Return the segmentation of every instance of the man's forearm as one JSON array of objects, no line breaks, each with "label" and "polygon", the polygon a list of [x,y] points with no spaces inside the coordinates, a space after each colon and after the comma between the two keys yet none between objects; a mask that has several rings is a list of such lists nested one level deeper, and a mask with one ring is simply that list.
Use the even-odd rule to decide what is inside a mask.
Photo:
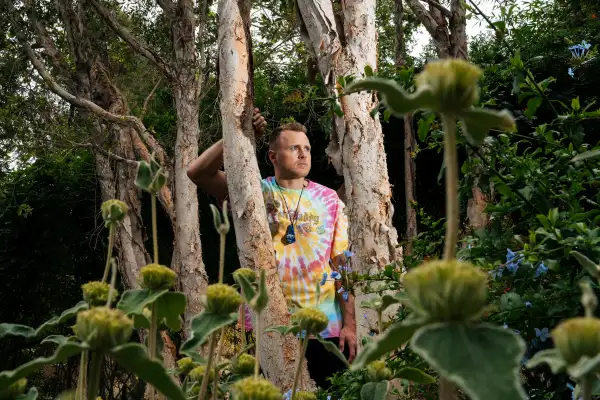
[{"label": "man's forearm", "polygon": [[348,293],[347,300],[340,299],[341,303],[342,317],[343,317],[342,326],[347,328],[356,329],[355,303],[355,299],[352,294]]},{"label": "man's forearm", "polygon": [[223,164],[223,140],[221,139],[206,150],[195,160],[188,166],[187,173],[188,177],[195,183],[199,183],[205,178],[214,176],[220,169]]}]

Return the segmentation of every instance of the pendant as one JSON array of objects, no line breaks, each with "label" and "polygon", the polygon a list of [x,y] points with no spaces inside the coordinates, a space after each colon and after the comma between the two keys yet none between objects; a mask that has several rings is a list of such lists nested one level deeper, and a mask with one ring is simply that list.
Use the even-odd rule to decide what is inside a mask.
[{"label": "pendant", "polygon": [[285,236],[287,244],[291,244],[295,243],[296,240],[294,226],[291,224],[287,227]]}]

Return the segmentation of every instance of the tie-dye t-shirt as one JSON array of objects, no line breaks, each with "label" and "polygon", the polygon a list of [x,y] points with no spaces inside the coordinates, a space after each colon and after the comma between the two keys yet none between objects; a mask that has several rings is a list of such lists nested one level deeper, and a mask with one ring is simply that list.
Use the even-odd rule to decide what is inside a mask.
[{"label": "tie-dye t-shirt", "polygon": [[[344,206],[334,190],[310,181],[303,191],[278,187],[273,176],[262,180],[262,188],[270,230],[272,235],[278,271],[286,299],[295,301],[303,307],[317,307],[327,315],[329,322],[327,329],[321,333],[324,338],[339,337],[342,323],[342,315],[336,296],[334,280],[330,279],[331,271],[329,261],[344,252],[348,247],[347,226],[347,218],[343,211]],[[296,242],[286,245],[285,237],[287,228],[290,224],[290,217],[293,217],[298,206],[297,218],[294,225]],[[320,288],[319,304],[317,304],[317,286],[322,280],[324,272],[329,278]]]}]

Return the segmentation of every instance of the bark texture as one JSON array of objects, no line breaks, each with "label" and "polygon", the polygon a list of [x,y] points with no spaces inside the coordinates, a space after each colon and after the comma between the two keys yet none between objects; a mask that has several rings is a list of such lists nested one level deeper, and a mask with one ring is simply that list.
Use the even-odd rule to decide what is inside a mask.
[{"label": "bark texture", "polygon": [[[352,267],[361,274],[378,270],[387,264],[401,258],[401,249],[397,247],[397,233],[392,224],[393,208],[381,127],[379,120],[370,116],[370,112],[378,103],[374,94],[363,92],[342,97],[340,103],[344,116],[334,118],[334,133],[327,150],[332,162],[338,173],[343,176],[346,195],[350,246],[355,255],[352,260]],[[317,60],[320,72],[332,95],[336,92],[335,83],[338,76],[349,75],[362,76],[366,65],[376,69],[377,64],[377,43],[375,21],[375,0],[349,0],[341,3],[341,12],[335,12],[331,0],[297,0],[301,32],[307,47]],[[357,329],[358,338],[367,334],[370,326],[376,326],[376,315],[367,312],[369,323],[365,324],[359,321]],[[356,294],[357,309],[366,297],[359,290]],[[363,315],[362,311],[357,310],[356,315]]]},{"label": "bark texture", "polygon": [[[252,122],[253,102],[250,21],[250,0],[221,0],[218,7],[219,21],[218,43],[219,49],[219,79],[221,94],[220,108],[223,122],[224,152],[224,160],[231,208],[241,266],[256,269],[264,269],[266,273],[269,301],[267,308],[262,314],[261,327],[289,324],[289,315],[276,267],[275,257],[261,187]],[[266,377],[286,392],[293,384],[296,357],[298,353],[298,340],[290,335],[283,337],[279,334],[269,333],[263,335],[260,351],[261,367]],[[310,381],[305,365],[302,382]]]}]

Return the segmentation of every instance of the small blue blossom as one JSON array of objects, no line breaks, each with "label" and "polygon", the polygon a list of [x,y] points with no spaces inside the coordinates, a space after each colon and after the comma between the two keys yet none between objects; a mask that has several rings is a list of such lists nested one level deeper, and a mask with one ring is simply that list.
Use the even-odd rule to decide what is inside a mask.
[{"label": "small blue blossom", "polygon": [[514,332],[519,335],[520,335],[520,331],[515,329]]},{"label": "small blue blossom", "polygon": [[542,261],[538,267],[537,267],[536,271],[535,276],[538,277],[541,275],[545,274],[548,270],[548,269],[544,264]]},{"label": "small blue blossom", "polygon": [[331,396],[329,394],[327,397],[327,400],[331,400]]},{"label": "small blue blossom", "polygon": [[506,260],[506,267],[511,273],[515,273],[519,267],[522,261],[518,252],[515,252],[511,251],[513,250],[507,249]]},{"label": "small blue blossom", "polygon": [[320,284],[321,286],[325,285],[325,284],[327,280],[327,274],[325,271],[322,276],[322,281],[321,279]]},{"label": "small blue blossom", "polygon": [[504,268],[500,267],[494,270],[490,271],[489,270],[489,275],[494,279],[496,279],[501,278],[503,274]]},{"label": "small blue blossom", "polygon": [[586,50],[588,50],[591,46],[592,45],[585,40],[582,40],[581,46]]},{"label": "small blue blossom", "polygon": [[338,293],[342,293],[346,290],[342,287],[340,287],[337,292]]},{"label": "small blue blossom", "polygon": [[355,253],[353,253],[348,250],[344,250],[344,252],[343,253],[346,258],[350,258],[355,255],[353,254]]},{"label": "small blue blossom", "polygon": [[537,337],[539,338],[541,342],[545,342],[549,337],[550,339],[550,333],[548,328],[546,327],[540,330],[539,328],[535,328],[536,336]]},{"label": "small blue blossom", "polygon": [[346,265],[343,265],[338,268],[342,271],[352,272],[351,271],[351,267]]},{"label": "small blue blossom", "polygon": [[575,78],[574,69],[571,67],[569,67],[568,70],[568,75],[572,77],[573,78]]},{"label": "small blue blossom", "polygon": [[572,384],[568,383],[567,384],[566,386],[571,390],[572,394],[572,400],[575,400],[575,388]]},{"label": "small blue blossom", "polygon": [[335,271],[333,271],[330,275],[331,278],[334,279],[341,279],[342,277],[342,276],[339,272]]},{"label": "small blue blossom", "polygon": [[532,308],[532,303],[528,301],[526,301],[525,304],[526,308]]},{"label": "small blue blossom", "polygon": [[349,296],[348,292],[344,292],[343,294],[342,292],[342,296],[343,300],[347,302],[348,300],[348,296]]},{"label": "small blue blossom", "polygon": [[503,326],[504,329],[508,329],[508,326],[505,322]]}]

